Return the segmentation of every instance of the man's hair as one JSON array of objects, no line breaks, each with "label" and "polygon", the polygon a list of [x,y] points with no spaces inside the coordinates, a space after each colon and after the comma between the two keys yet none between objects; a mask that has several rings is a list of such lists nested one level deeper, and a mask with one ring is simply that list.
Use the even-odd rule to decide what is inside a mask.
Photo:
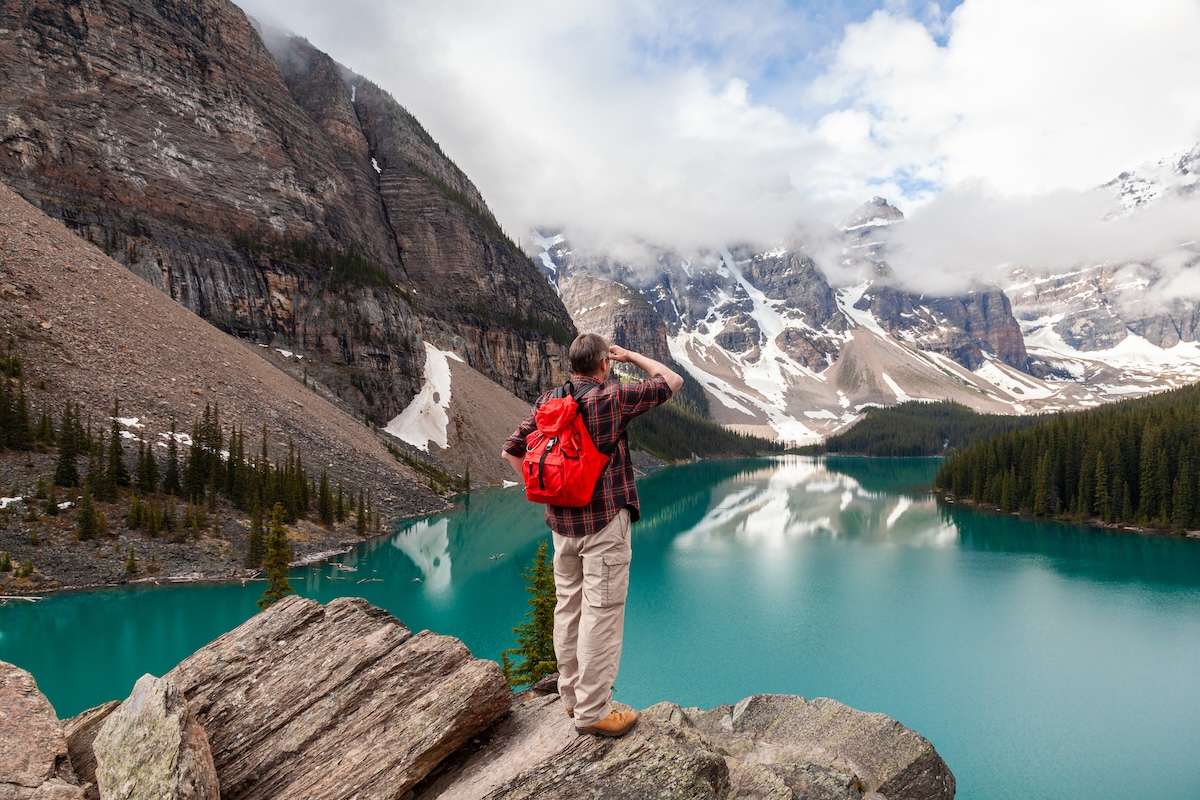
[{"label": "man's hair", "polygon": [[571,367],[574,373],[585,375],[590,375],[596,372],[604,358],[608,357],[609,343],[600,335],[593,333],[585,333],[578,336],[573,342],[570,347],[569,355]]}]

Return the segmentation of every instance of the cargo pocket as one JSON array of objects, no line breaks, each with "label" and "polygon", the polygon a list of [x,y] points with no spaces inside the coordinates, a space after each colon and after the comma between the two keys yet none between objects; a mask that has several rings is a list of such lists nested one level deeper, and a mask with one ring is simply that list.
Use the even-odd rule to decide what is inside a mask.
[{"label": "cargo pocket", "polygon": [[630,555],[626,553],[606,556],[602,558],[603,570],[601,588],[600,607],[611,607],[625,604],[629,583],[630,561]]}]

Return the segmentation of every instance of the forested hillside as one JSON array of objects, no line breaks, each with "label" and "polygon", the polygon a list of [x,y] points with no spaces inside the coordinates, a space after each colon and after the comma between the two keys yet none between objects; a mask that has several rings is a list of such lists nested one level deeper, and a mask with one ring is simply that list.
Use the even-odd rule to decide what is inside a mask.
[{"label": "forested hillside", "polygon": [[1009,432],[974,445],[951,456],[939,470],[934,486],[954,497],[1033,515],[1130,524],[1180,531],[1200,528],[1200,384],[1161,394],[1083,412],[1056,415],[1027,430]]},{"label": "forested hillside", "polygon": [[871,407],[856,424],[845,432],[829,438],[826,442],[809,448],[807,452],[886,457],[912,457],[935,456],[964,447],[974,442],[1015,429],[1028,427],[1039,421],[1037,417],[980,414],[958,403],[947,401],[931,403],[914,401],[887,408]]}]

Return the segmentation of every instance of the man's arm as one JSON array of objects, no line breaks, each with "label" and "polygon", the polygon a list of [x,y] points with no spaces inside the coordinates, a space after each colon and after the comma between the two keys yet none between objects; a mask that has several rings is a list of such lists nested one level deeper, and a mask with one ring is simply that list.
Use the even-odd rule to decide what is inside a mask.
[{"label": "man's arm", "polygon": [[683,378],[675,372],[660,362],[636,352],[614,345],[609,347],[609,356],[610,360],[623,363],[630,363],[642,370],[652,377],[662,376],[670,389],[673,396],[682,387]]},{"label": "man's arm", "polygon": [[522,470],[523,459],[506,451],[502,450],[502,457],[508,462],[519,477],[523,477]]},{"label": "man's arm", "polygon": [[502,448],[501,457],[511,465],[518,476],[522,476],[522,468],[526,437],[536,428],[536,406],[531,409],[526,417],[514,432],[506,440]]}]

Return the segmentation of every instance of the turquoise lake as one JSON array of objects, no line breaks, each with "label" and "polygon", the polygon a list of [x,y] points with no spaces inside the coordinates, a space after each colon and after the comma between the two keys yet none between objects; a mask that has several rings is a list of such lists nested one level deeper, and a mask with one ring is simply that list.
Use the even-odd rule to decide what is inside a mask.
[{"label": "turquoise lake", "polygon": [[[630,597],[617,699],[641,708],[662,700],[707,708],[760,692],[832,697],[856,708],[888,714],[930,739],[953,771],[963,800],[1200,798],[1200,540],[1122,533],[1025,520],[935,503],[927,493],[935,461],[785,457],[752,461],[708,462],[663,470],[639,482],[644,517],[635,527]],[[410,626],[458,636],[480,657],[498,659],[528,607],[522,576],[546,531],[538,509],[513,489],[473,493],[446,515],[402,523],[394,536],[367,544],[338,560],[355,571],[322,566],[294,571],[291,583],[299,594],[324,601],[350,593],[387,609]],[[162,674],[195,649],[252,616],[263,583],[147,586],[68,594],[0,607],[0,658],[30,670],[62,718],[127,693],[140,674]]]}]

